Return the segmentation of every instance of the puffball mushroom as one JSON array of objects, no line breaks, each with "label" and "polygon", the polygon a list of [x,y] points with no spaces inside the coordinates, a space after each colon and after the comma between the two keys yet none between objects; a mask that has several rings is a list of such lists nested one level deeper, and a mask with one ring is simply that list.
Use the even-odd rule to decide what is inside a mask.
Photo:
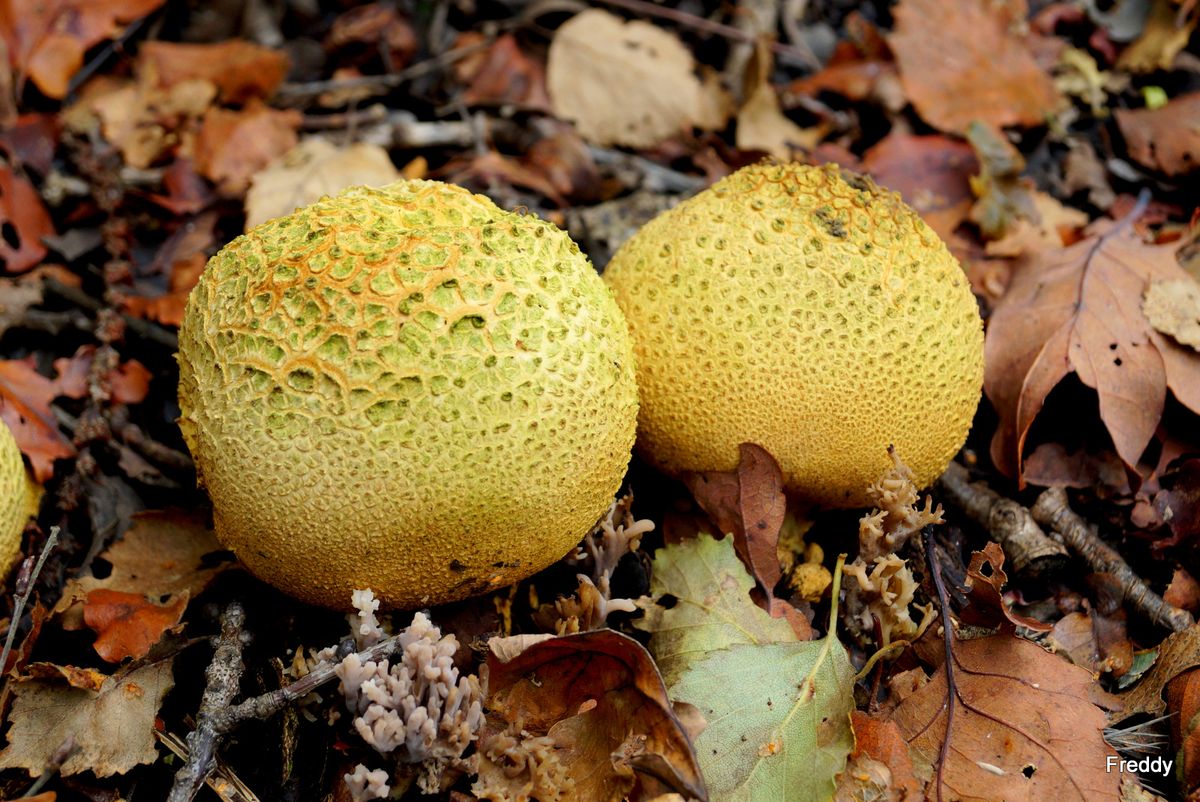
[{"label": "puffball mushroom", "polygon": [[870,179],[830,165],[762,164],[742,169],[651,221],[619,249],[603,274],[628,320],[634,340],[641,405],[638,446],[650,461],[669,472],[732,470],[738,462],[738,443],[755,442],[779,459],[789,490],[824,505],[848,507],[866,504],[865,489],[889,468],[888,446],[893,444],[922,487],[938,477],[965,441],[982,392],[983,332],[977,305],[962,269],[934,232],[894,193],[880,189]]},{"label": "puffball mushroom", "polygon": [[409,608],[453,600],[514,583],[564,556],[604,514],[625,473],[635,433],[637,405],[632,346],[621,311],[585,256],[564,232],[532,215],[509,213],[465,189],[432,181],[404,181],[378,189],[358,187],[259,226],[215,254],[188,301],[180,334],[180,427],[213,503],[216,535],[255,575],[304,601],[348,609],[352,590],[370,588],[387,608]]}]

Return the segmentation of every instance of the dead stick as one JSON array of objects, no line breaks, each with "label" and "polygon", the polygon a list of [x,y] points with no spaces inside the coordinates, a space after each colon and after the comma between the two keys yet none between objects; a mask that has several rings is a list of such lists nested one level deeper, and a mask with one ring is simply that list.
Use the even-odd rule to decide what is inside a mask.
[{"label": "dead stick", "polygon": [[21,563],[15,588],[16,596],[13,611],[3,649],[0,653],[0,671],[3,671],[6,666],[25,607],[46,560],[58,543],[59,527],[51,527],[50,533],[35,563],[32,554]]},{"label": "dead stick", "polygon": [[1119,554],[1096,535],[1086,521],[1070,508],[1066,492],[1061,488],[1050,488],[1042,493],[1030,509],[1036,521],[1058,533],[1072,550],[1080,556],[1094,572],[1114,574],[1123,590],[1125,600],[1135,609],[1157,624],[1175,631],[1182,631],[1194,625],[1194,619],[1190,614],[1167,603],[1148,586],[1129,566]]},{"label": "dead stick", "polygon": [[952,461],[941,478],[941,486],[948,500],[987,530],[1002,547],[1016,572],[1037,575],[1065,560],[1068,554],[1065,548],[1045,534],[1026,507],[993,491],[982,482],[970,483],[967,468]]},{"label": "dead stick", "polygon": [[190,802],[213,768],[213,760],[220,735],[214,725],[214,719],[231,704],[238,692],[244,667],[242,659],[242,638],[245,613],[241,603],[235,600],[227,606],[221,617],[221,630],[217,638],[212,660],[206,671],[206,687],[201,700],[196,729],[187,736],[188,758],[177,772],[168,802]]}]

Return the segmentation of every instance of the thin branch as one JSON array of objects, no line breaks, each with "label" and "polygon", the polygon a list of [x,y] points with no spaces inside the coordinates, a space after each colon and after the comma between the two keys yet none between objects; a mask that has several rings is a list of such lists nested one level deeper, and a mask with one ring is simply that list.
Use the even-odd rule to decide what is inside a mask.
[{"label": "thin branch", "polygon": [[1192,615],[1167,603],[1157,594],[1132,570],[1119,553],[1098,537],[1086,521],[1070,508],[1066,492],[1061,488],[1052,488],[1043,492],[1031,508],[1034,519],[1059,534],[1067,545],[1086,562],[1091,569],[1098,573],[1111,573],[1118,580],[1126,602],[1154,623],[1177,632],[1188,629],[1195,623]]},{"label": "thin branch", "polygon": [[23,561],[16,583],[16,598],[4,646],[0,656],[0,671],[6,666],[25,607],[47,558],[58,543],[59,527],[51,527],[50,533],[35,564],[31,555]]},{"label": "thin branch", "polygon": [[946,728],[940,749],[936,775],[936,797],[938,802],[942,802],[943,771],[948,758],[954,718],[955,702],[958,693],[954,678],[953,631],[950,615],[950,607],[937,556],[937,547],[932,534],[932,528],[927,526],[923,533],[926,554],[932,578],[937,592],[939,607],[943,620],[944,656],[947,690],[947,713]]}]

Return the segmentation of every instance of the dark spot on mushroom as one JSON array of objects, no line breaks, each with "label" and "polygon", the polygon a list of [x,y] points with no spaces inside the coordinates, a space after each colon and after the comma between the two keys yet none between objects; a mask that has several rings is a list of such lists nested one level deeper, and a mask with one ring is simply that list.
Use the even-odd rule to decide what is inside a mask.
[{"label": "dark spot on mushroom", "polygon": [[452,560],[449,564],[450,570],[456,573],[461,573],[467,570],[467,566],[457,560]]}]

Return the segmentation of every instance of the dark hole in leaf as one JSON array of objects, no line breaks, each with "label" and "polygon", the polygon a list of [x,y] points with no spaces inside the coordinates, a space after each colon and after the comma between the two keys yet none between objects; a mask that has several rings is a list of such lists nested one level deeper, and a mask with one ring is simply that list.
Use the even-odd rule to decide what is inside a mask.
[{"label": "dark hole in leaf", "polygon": [[672,609],[678,604],[678,597],[671,594],[665,594],[657,599],[657,604],[666,609]]},{"label": "dark hole in leaf", "polygon": [[20,249],[20,238],[16,228],[11,222],[6,221],[0,228],[0,234],[2,234],[4,240],[12,249]]},{"label": "dark hole in leaf", "polygon": [[1025,766],[1022,770],[1022,774],[1027,778],[1032,778],[1032,777],[1036,771],[1036,767],[1033,764]]},{"label": "dark hole in leaf", "polygon": [[1120,358],[1116,358],[1112,361],[1114,365],[1119,367],[1122,365],[1122,361]]},{"label": "dark hole in leaf", "polygon": [[93,561],[91,570],[94,577],[98,579],[104,579],[111,575],[112,569],[112,564],[108,561],[101,557],[96,557]]}]

